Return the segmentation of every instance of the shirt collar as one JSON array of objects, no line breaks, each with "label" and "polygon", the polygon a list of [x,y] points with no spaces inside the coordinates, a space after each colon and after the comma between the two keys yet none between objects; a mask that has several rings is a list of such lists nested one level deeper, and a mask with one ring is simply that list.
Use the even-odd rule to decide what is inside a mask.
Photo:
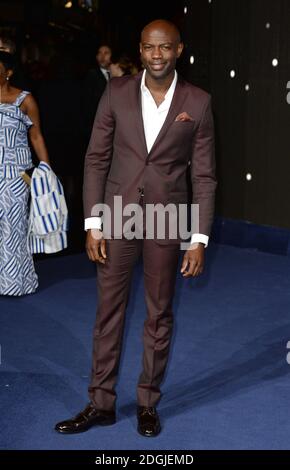
[{"label": "shirt collar", "polygon": [[[164,98],[165,100],[168,96],[173,95],[174,92],[176,87],[178,75],[175,69],[174,77],[172,82],[168,90],[167,91],[165,96]],[[145,83],[146,70],[144,70],[142,76],[141,84],[140,86],[142,93],[150,93],[150,91],[147,87]]]}]

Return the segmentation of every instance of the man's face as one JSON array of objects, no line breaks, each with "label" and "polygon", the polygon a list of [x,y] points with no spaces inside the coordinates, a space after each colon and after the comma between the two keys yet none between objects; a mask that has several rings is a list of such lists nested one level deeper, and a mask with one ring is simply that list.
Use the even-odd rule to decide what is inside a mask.
[{"label": "man's face", "polygon": [[161,27],[150,28],[144,31],[141,38],[140,48],[141,60],[148,74],[156,80],[166,78],[175,68],[176,60],[181,54],[183,48],[183,44],[179,40],[173,30],[165,26]]},{"label": "man's face", "polygon": [[111,49],[107,46],[104,46],[100,47],[96,56],[97,61],[100,67],[104,68],[108,68],[111,62]]}]

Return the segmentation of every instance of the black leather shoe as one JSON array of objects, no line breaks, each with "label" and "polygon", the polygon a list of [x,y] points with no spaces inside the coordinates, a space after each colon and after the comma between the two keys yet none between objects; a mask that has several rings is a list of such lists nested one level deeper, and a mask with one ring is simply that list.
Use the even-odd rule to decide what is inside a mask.
[{"label": "black leather shoe", "polygon": [[86,408],[72,419],[60,422],[56,424],[55,429],[58,433],[69,434],[78,433],[86,431],[91,427],[97,425],[102,425],[102,426],[115,424],[116,420],[116,415],[114,410],[110,411],[95,409],[92,404],[88,404]]},{"label": "black leather shoe", "polygon": [[159,418],[157,411],[155,407],[151,407],[137,406],[138,432],[142,435],[148,437],[155,437],[160,433],[161,429]]}]

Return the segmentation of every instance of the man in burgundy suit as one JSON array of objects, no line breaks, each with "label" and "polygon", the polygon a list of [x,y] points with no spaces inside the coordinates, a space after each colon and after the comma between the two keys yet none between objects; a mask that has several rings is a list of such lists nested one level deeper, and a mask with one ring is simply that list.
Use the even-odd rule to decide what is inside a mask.
[{"label": "man in burgundy suit", "polygon": [[[85,162],[84,198],[85,228],[87,232],[86,248],[89,258],[98,264],[98,308],[94,336],[92,377],[89,389],[90,402],[84,410],[72,419],[56,424],[56,431],[64,433],[83,432],[92,426],[113,424],[115,420],[116,384],[121,348],[124,319],[133,268],[141,252],[143,257],[147,317],[144,324],[144,343],[143,366],[137,386],[137,410],[138,432],[145,436],[157,436],[161,428],[156,406],[161,396],[160,386],[167,365],[173,320],[172,304],[180,251],[180,237],[170,238],[166,229],[164,238],[146,238],[146,230],[140,229],[144,237],[128,237],[124,235],[110,237],[101,231],[102,221],[95,209],[96,204],[106,203],[112,211],[112,220],[118,215],[114,206],[114,196],[122,196],[123,207],[133,203],[144,208],[149,204],[186,203],[188,195],[186,175],[190,167],[192,186],[192,204],[199,204],[199,229],[197,233],[192,233],[190,245],[184,254],[181,269],[182,275],[186,278],[199,275],[203,271],[205,246],[207,245],[214,212],[214,197],[216,185],[214,151],[214,129],[209,95],[204,91],[184,81],[175,71],[175,64],[183,49],[178,30],[172,23],[162,20],[156,20],[145,27],[141,34],[140,52],[145,71],[137,75],[112,79],[107,86],[98,108]],[[125,215],[121,222],[128,220]]]}]

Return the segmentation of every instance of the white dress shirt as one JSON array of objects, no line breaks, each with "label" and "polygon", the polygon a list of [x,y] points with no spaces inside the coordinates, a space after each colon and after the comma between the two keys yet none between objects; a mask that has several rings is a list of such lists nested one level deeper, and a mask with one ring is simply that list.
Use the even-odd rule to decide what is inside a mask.
[{"label": "white dress shirt", "polygon": [[109,81],[110,77],[110,72],[109,70],[102,67],[100,67],[100,69],[107,81]]},{"label": "white dress shirt", "polygon": [[[177,80],[177,73],[175,70],[174,78],[164,98],[164,100],[158,107],[156,104],[153,97],[150,92],[145,83],[146,71],[145,69],[142,76],[141,85],[142,115],[145,135],[146,145],[149,153],[166,119],[172,100],[176,86]],[[102,222],[101,217],[91,217],[85,219],[85,230],[92,229],[101,229]],[[191,235],[191,243],[196,243],[200,242],[207,246],[209,238],[207,235],[196,233]]]},{"label": "white dress shirt", "polygon": [[149,153],[164,123],[168,113],[171,104],[175,89],[177,81],[177,74],[175,70],[174,78],[164,98],[164,101],[157,107],[153,97],[146,85],[145,82],[146,71],[144,71],[142,76],[141,85],[142,112],[144,129],[146,142],[148,153]]}]

